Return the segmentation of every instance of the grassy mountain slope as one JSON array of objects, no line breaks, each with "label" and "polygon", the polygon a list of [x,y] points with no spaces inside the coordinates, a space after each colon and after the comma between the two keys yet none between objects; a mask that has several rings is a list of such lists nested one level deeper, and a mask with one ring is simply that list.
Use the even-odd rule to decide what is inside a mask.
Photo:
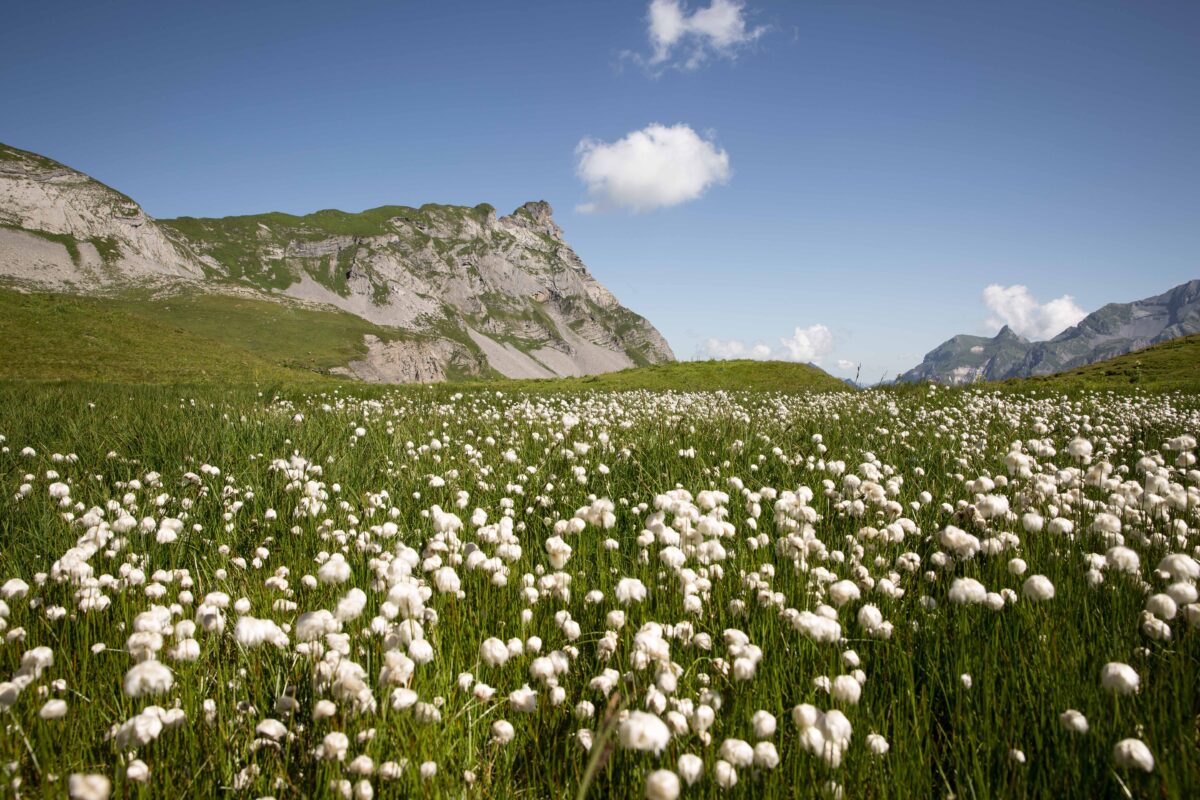
[{"label": "grassy mountain slope", "polygon": [[[122,306],[132,301],[113,301],[105,298],[23,293],[0,290],[0,340],[5,343],[5,357],[0,360],[0,380],[81,380],[123,383],[191,383],[246,384],[260,382],[308,385],[329,381],[315,372],[286,367],[271,359],[268,353],[257,353],[228,342],[205,336],[166,320],[143,315]],[[329,353],[319,351],[323,359]]]},{"label": "grassy mountain slope", "polygon": [[[107,298],[23,293],[0,289],[0,339],[6,343],[6,358],[0,360],[0,380],[91,380],[134,383],[222,383],[242,385],[259,381],[303,385],[331,381],[324,373],[364,354],[363,336],[369,333],[387,341],[398,333],[350,314],[223,294],[188,294],[154,296],[147,292],[128,292]],[[843,391],[845,383],[809,365],[741,360],[667,363],[580,378],[480,381],[464,384],[525,391],[651,390]],[[1200,393],[1200,335],[1193,335],[1052,376],[1009,380],[995,385],[1008,389],[1189,391]]]},{"label": "grassy mountain slope", "polygon": [[[9,345],[10,357],[0,360],[0,380],[79,380],[124,383],[217,383],[241,385],[257,382],[298,385],[332,382],[324,373],[362,355],[364,333],[386,339],[396,336],[396,330],[377,326],[350,314],[222,294],[184,294],[154,297],[149,292],[129,292],[111,297],[85,297],[54,294],[28,294],[0,289],[0,339]],[[675,390],[845,391],[843,382],[811,366],[783,362],[711,361],[659,364],[600,375],[566,379],[473,381],[470,385],[522,391]]]},{"label": "grassy mountain slope", "polygon": [[393,339],[398,332],[371,323],[348,313],[223,294],[182,294],[156,297],[146,293],[126,292],[110,300],[108,307],[145,319],[185,330],[196,335],[242,349],[276,364],[308,370],[321,371],[343,365],[364,353],[363,335],[372,334],[384,340]]},{"label": "grassy mountain slope", "polygon": [[810,365],[776,361],[725,360],[678,362],[633,368],[599,375],[542,380],[503,381],[502,386],[527,390],[594,390],[617,391],[629,390],[728,391],[812,391],[819,392],[848,391],[849,387],[842,381]]},{"label": "grassy mountain slope", "polygon": [[1113,390],[1182,391],[1200,393],[1200,334],[1176,339],[1107,360],[1053,375],[1006,381],[999,385],[1019,389],[1090,390]]}]

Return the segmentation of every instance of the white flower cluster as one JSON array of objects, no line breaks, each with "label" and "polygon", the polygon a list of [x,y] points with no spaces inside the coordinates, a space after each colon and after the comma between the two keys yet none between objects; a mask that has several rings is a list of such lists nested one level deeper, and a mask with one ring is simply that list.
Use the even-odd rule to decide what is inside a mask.
[{"label": "white flower cluster", "polygon": [[[976,392],[742,397],[719,393],[539,396],[445,392],[358,399],[339,394],[265,402],[240,416],[226,409],[218,422],[259,446],[153,464],[112,452],[99,465],[77,458],[43,459],[34,447],[0,453],[3,479],[15,481],[1,514],[11,530],[37,530],[52,551],[0,585],[0,626],[16,672],[0,683],[0,706],[28,726],[104,719],[89,746],[109,748],[121,771],[99,775],[86,763],[63,763],[69,796],[101,799],[128,780],[170,795],[169,745],[202,740],[230,763],[231,789],[264,794],[321,775],[305,792],[368,799],[386,782],[405,792],[461,791],[523,751],[532,759],[552,732],[570,732],[579,765],[548,765],[565,781],[591,764],[636,764],[645,798],[671,800],[704,780],[717,789],[777,787],[780,763],[820,776],[828,795],[908,754],[894,743],[918,727],[915,693],[947,714],[971,714],[982,698],[1029,693],[1031,680],[1052,682],[1067,708],[1052,709],[1049,730],[1008,729],[994,748],[1013,769],[1041,769],[1042,747],[1058,734],[1054,752],[1101,737],[1115,767],[1154,775],[1165,732],[1137,717],[1173,696],[1153,665],[1192,663],[1200,634],[1200,472],[1195,467],[1200,412],[1177,398],[1103,397],[1082,401]],[[1052,646],[1092,679],[1028,672]],[[1026,649],[989,662],[974,656],[1020,640]]]}]

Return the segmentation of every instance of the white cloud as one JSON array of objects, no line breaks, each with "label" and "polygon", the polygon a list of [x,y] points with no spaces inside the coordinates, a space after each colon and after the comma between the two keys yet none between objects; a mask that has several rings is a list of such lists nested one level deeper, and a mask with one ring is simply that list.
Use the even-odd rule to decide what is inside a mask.
[{"label": "white cloud", "polygon": [[593,201],[579,206],[577,210],[586,213],[623,208],[639,213],[672,206],[699,198],[711,185],[726,183],[731,175],[728,153],[711,140],[702,137],[686,124],[677,124],[669,127],[655,123],[611,143],[584,138],[575,150],[578,156],[577,172]]},{"label": "white cloud", "polygon": [[855,370],[858,366],[856,362],[845,359],[840,359],[836,362],[838,368],[845,371]]},{"label": "white cloud", "polygon": [[765,360],[772,358],[772,352],[770,347],[762,343],[757,343],[749,345],[739,340],[721,340],[714,338],[708,338],[698,350],[697,356],[701,358],[714,359],[742,359]]},{"label": "white cloud", "polygon": [[1086,312],[1076,304],[1072,296],[1066,295],[1042,304],[1030,292],[1026,286],[1018,284],[1006,287],[994,283],[985,288],[982,299],[992,315],[986,322],[993,331],[1007,325],[1018,334],[1034,341],[1049,339],[1086,317]]},{"label": "white cloud", "polygon": [[817,362],[833,349],[834,339],[832,332],[825,326],[818,323],[807,328],[796,327],[792,337],[781,339],[781,343],[788,354],[789,360],[805,362],[812,361]]},{"label": "white cloud", "polygon": [[739,50],[758,39],[768,31],[765,26],[750,27],[747,23],[744,1],[740,0],[713,0],[691,12],[683,0],[652,0],[647,11],[647,31],[653,51],[648,58],[634,54],[628,54],[650,68],[673,66],[688,70],[696,68],[712,55],[733,59]]},{"label": "white cloud", "polygon": [[[749,344],[739,340],[723,340],[709,337],[697,350],[696,358],[715,359],[729,359],[780,360],[818,363],[834,349],[835,341],[832,331],[824,325],[816,324],[805,328],[796,327],[792,336],[779,339],[779,346],[774,348],[762,342]],[[839,367],[846,363],[853,367],[854,363],[838,361]]]}]

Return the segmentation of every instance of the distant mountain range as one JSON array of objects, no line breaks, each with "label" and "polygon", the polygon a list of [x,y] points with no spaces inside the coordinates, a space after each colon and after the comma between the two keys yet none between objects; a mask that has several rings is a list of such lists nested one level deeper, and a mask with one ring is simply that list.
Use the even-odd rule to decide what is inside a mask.
[{"label": "distant mountain range", "polygon": [[279,213],[209,219],[154,220],[131,198],[53,159],[0,144],[0,285],[108,297],[134,287],[175,294],[215,293],[254,297],[291,305],[333,307],[380,326],[379,335],[359,336],[363,357],[339,368],[344,373],[379,382],[437,381],[452,377],[549,377],[592,374],[675,360],[668,343],[647,320],[623,306],[592,274],[566,241],[547,203],[535,200],[499,218],[492,206],[386,206],[357,213],[328,210],[302,216]]},{"label": "distant mountain range", "polygon": [[1200,332],[1200,278],[1185,283],[1159,295],[1128,303],[1110,303],[1048,341],[1032,342],[1018,335],[1006,326],[994,337],[956,335],[928,353],[921,364],[900,376],[899,381],[957,384],[1053,374],[1118,356],[1156,344]]}]

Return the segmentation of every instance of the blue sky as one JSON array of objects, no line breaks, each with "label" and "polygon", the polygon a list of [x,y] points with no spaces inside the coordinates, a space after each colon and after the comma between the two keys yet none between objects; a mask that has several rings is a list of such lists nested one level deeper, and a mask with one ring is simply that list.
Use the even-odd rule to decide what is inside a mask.
[{"label": "blue sky", "polygon": [[569,240],[600,280],[662,330],[680,357],[737,350],[813,358],[840,375],[839,362],[861,362],[867,381],[907,368],[952,333],[987,333],[1005,319],[1042,336],[1083,311],[1160,292],[1200,273],[1200,2],[767,2],[763,0],[659,0],[653,27],[649,0],[556,2],[28,3],[6,9],[0,33],[0,141],[47,154],[121,189],[158,217],[366,208],[388,203],[492,203],[503,213],[530,199],[550,200]]}]

